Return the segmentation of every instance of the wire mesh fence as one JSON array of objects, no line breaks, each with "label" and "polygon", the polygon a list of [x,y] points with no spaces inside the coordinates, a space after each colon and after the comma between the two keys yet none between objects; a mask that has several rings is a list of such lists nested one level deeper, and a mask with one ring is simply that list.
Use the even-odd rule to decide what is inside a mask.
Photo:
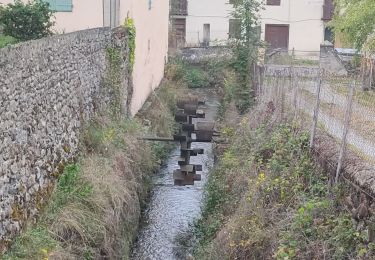
[{"label": "wire mesh fence", "polygon": [[312,65],[306,66],[293,63],[289,65],[281,64],[268,64],[255,69],[255,78],[257,78],[257,93],[258,101],[266,105],[269,109],[273,109],[279,119],[292,117],[294,122],[299,124],[310,131],[311,140],[309,145],[314,148],[316,132],[320,130],[334,138],[339,145],[335,148],[338,155],[335,178],[337,182],[346,156],[347,148],[351,150],[364,159],[370,162],[375,162],[375,91],[365,91],[362,86],[363,80],[359,77],[354,76],[340,77],[330,74],[316,66]]}]

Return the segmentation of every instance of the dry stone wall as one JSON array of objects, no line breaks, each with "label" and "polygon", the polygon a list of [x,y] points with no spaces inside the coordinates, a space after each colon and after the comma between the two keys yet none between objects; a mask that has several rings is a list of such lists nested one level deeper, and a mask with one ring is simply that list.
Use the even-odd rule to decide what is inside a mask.
[{"label": "dry stone wall", "polygon": [[[127,113],[128,95],[131,85],[128,66],[128,50],[126,29],[120,28],[112,30],[108,28],[98,28],[32,41],[9,47],[0,50],[0,248],[5,248],[8,242],[20,231],[27,220],[33,220],[44,201],[53,188],[56,178],[61,172],[66,163],[75,159],[79,150],[79,142],[83,125],[97,113],[106,111],[119,102],[122,115]],[[109,50],[117,55],[116,60],[117,85],[113,91],[109,77],[113,76],[114,70],[111,66],[111,59],[108,54]]]}]

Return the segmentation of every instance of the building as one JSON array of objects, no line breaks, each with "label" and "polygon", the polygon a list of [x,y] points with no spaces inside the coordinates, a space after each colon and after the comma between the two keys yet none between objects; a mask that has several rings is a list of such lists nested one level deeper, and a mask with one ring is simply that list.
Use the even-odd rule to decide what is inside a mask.
[{"label": "building", "polygon": [[171,7],[170,14],[171,18],[170,45],[172,47],[190,47],[216,45],[223,45],[227,43],[229,32],[230,17],[232,8],[228,0],[171,0]]},{"label": "building", "polygon": [[261,37],[269,44],[271,48],[278,48],[288,50],[294,50],[298,54],[312,56],[319,53],[320,49],[320,44],[327,40],[332,42],[332,34],[326,23],[332,19],[333,9],[333,0],[266,0],[264,8],[261,12]]},{"label": "building", "polygon": [[[270,47],[296,51],[296,53],[311,55],[320,51],[320,44],[327,40],[332,42],[332,33],[326,24],[332,19],[333,11],[333,0],[262,0],[264,4],[264,9],[260,11],[261,31],[261,38],[269,43]],[[170,46],[174,47],[219,45],[227,43],[232,34],[236,32],[236,27],[238,24],[235,19],[231,18],[232,7],[229,3],[233,0],[171,0],[171,25]]]},{"label": "building", "polygon": [[[140,109],[150,93],[154,89],[158,86],[162,79],[164,74],[164,66],[167,59],[168,47],[169,4],[169,0],[63,0],[44,0],[50,3],[51,9],[55,10],[55,29],[57,33],[65,33],[92,28],[107,26],[115,27],[123,23],[127,16],[134,19],[135,25],[137,31],[136,42],[135,61],[133,73],[133,77],[134,91],[131,103],[131,112],[133,115]],[[14,0],[0,0],[2,4],[12,3]]]}]

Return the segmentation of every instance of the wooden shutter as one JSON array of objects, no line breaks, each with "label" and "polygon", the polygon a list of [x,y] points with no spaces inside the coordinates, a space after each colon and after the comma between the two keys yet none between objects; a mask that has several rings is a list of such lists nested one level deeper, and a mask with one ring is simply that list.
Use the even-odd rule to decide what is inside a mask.
[{"label": "wooden shutter", "polygon": [[334,7],[333,0],[326,0],[324,1],[323,10],[323,15],[322,20],[327,21],[332,20],[334,12]]}]

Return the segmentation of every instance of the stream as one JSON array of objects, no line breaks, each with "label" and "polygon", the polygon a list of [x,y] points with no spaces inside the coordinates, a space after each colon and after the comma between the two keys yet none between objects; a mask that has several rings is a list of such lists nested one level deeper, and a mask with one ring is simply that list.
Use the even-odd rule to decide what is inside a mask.
[{"label": "stream", "polygon": [[[197,181],[194,186],[186,186],[184,187],[174,186],[173,171],[179,168],[177,160],[180,155],[180,150],[178,146],[172,151],[166,163],[154,177],[153,181],[154,185],[149,204],[143,216],[143,224],[138,235],[138,238],[133,250],[132,260],[155,260],[186,259],[176,255],[179,245],[176,239],[178,235],[184,232],[189,232],[189,227],[195,219],[200,217],[203,194],[203,188],[207,180],[208,174],[213,165],[214,159],[212,148],[212,143],[193,143],[191,148],[204,148],[204,154],[195,157],[191,157],[191,164],[201,164],[203,168],[201,181]],[[214,121],[219,104],[218,99],[215,94],[202,90],[194,92],[201,98],[206,97],[206,103],[202,108],[206,114],[206,119],[196,119],[193,121]]]}]

